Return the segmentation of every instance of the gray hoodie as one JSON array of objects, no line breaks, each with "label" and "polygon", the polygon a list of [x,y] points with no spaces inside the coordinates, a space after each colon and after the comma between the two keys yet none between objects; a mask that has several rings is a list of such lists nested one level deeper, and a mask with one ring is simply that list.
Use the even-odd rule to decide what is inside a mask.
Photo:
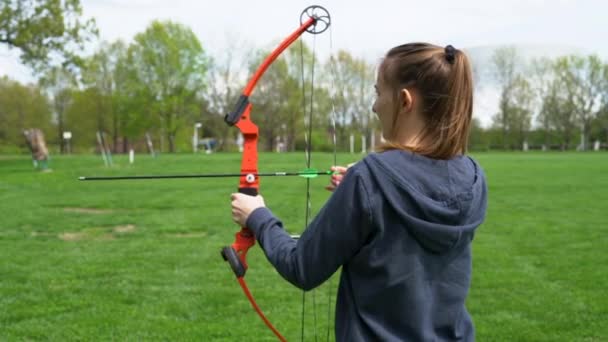
[{"label": "gray hoodie", "polygon": [[342,265],[342,270],[336,306],[336,341],[474,341],[473,323],[465,307],[471,276],[471,244],[475,230],[484,220],[487,203],[487,190],[483,171],[475,161],[467,156],[459,156],[449,160],[435,160],[407,152],[397,150],[369,155],[350,169],[326,204],[296,242],[284,230],[281,222],[266,208],[259,208],[250,215],[247,224],[254,232],[268,259],[283,277],[296,286],[306,290],[312,289],[326,280]]}]

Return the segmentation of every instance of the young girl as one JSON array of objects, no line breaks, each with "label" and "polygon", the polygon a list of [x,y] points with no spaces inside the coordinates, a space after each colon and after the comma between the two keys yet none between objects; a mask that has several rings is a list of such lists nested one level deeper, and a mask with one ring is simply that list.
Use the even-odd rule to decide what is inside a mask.
[{"label": "young girl", "polygon": [[333,176],[329,189],[335,191],[298,241],[291,238],[281,223],[264,204],[262,196],[252,197],[237,193],[232,195],[232,213],[234,221],[253,230],[268,259],[283,277],[296,286],[308,290],[320,285],[342,265],[342,270],[337,298],[335,332],[337,341],[474,341],[474,326],[465,305],[471,278],[471,245],[475,230],[484,220],[487,202],[487,192],[483,171],[473,159],[465,155],[473,106],[473,88],[470,64],[465,54],[449,45],[445,48],[423,43],[413,43],[395,47],[388,52],[379,68],[376,85],[377,97],[372,110],[378,115],[386,142],[377,153],[371,154],[350,168],[333,168],[341,174]]}]

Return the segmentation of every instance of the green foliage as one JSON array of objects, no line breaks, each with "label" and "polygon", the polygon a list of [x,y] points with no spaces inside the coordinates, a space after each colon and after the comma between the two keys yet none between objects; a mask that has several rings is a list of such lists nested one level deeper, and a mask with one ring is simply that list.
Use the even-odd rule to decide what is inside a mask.
[{"label": "green foliage", "polygon": [[489,149],[489,144],[490,144],[488,136],[484,131],[479,120],[477,118],[473,118],[471,124],[469,139],[468,146],[468,151],[485,151]]},{"label": "green foliage", "polygon": [[340,50],[329,60],[325,66],[326,83],[331,85],[330,89],[332,105],[335,111],[336,133],[338,140],[343,143],[340,147],[345,151],[348,147],[348,137],[353,132],[364,132],[367,136],[375,125],[376,117],[371,108],[375,94],[373,85],[376,83],[375,66],[368,64],[364,59],[356,57],[344,50]]},{"label": "green foliage", "polygon": [[47,99],[38,87],[33,85],[23,85],[6,77],[0,78],[0,146],[5,145],[9,145],[1,149],[6,151],[15,150],[22,148],[26,146],[23,134],[23,130],[31,128],[38,128],[43,130],[47,140],[56,141],[55,137],[51,128],[51,109]]},{"label": "green foliage", "polygon": [[193,32],[185,26],[177,23],[154,21],[144,32],[136,35],[133,43],[129,48],[128,57],[129,65],[133,70],[132,75],[134,75],[143,92],[149,96],[148,100],[153,112],[157,116],[160,123],[161,134],[165,134],[169,143],[169,150],[173,153],[175,146],[176,133],[187,122],[191,122],[200,110],[199,93],[205,89],[205,76],[208,66],[208,61],[201,44]]},{"label": "green foliage", "polygon": [[544,134],[543,144],[549,146],[557,140],[563,150],[577,146],[572,143],[579,140],[577,134],[583,135],[581,148],[588,149],[592,139],[597,139],[601,136],[602,124],[601,118],[608,96],[608,65],[596,56],[563,56],[553,60],[545,58],[534,60],[528,65],[522,63],[514,48],[496,50],[494,61],[497,72],[497,77],[502,89],[498,114],[494,118],[494,127],[502,129],[502,137],[500,141],[504,148],[520,149],[524,142],[529,140],[532,127],[531,123],[534,116]]},{"label": "green foliage", "polygon": [[496,77],[502,89],[499,104],[499,112],[494,115],[494,127],[501,129],[502,135],[500,143],[506,149],[521,149],[532,123],[534,95],[529,81],[522,73],[522,62],[514,47],[509,47],[496,50],[493,57],[493,62],[497,73]]},{"label": "green foliage", "polygon": [[[274,340],[244,297],[228,266],[218,254],[221,247],[231,242],[237,227],[230,221],[229,194],[236,189],[237,179],[103,182],[76,182],[79,175],[104,175],[221,172],[238,170],[241,155],[236,154],[162,155],[155,159],[139,154],[131,166],[125,156],[115,156],[115,167],[105,169],[99,156],[57,156],[51,161],[52,173],[35,173],[28,157],[0,157],[0,271],[0,340]],[[598,341],[608,336],[608,299],[603,293],[608,284],[608,256],[605,252],[608,236],[605,211],[608,161],[606,153],[483,153],[474,155],[485,170],[489,184],[489,207],[486,222],[480,227],[473,242],[473,280],[467,306],[473,316],[479,341]],[[248,284],[265,312],[289,340],[300,340],[301,292],[279,277],[257,246],[249,254]],[[299,234],[304,226],[304,180],[297,178],[264,178],[261,187],[267,205],[282,219],[288,231]],[[304,153],[273,154],[260,154],[262,171],[303,169]],[[338,276],[316,291],[318,333],[323,340],[326,333],[328,293],[331,289],[331,329]],[[327,199],[326,178],[319,177],[311,181],[314,214]],[[312,292],[307,294],[306,340],[313,340]],[[322,170],[333,163],[331,154],[312,154],[313,167]],[[337,161],[343,165],[354,161],[353,156],[340,154]]]},{"label": "green foliage", "polygon": [[[316,130],[312,132],[312,137],[309,142],[311,148],[313,152],[332,152],[333,154],[334,148],[333,138],[331,132],[327,132]],[[308,145],[304,135],[296,141],[296,150],[301,151],[305,151]]]},{"label": "green foliage", "polygon": [[[569,56],[560,58],[554,63],[554,68],[558,81],[562,86],[559,92],[564,93],[566,107],[571,109],[572,115],[578,126],[582,127],[582,134],[587,138],[591,127],[591,122],[598,116],[601,109],[601,103],[605,101],[608,96],[608,89],[604,88],[604,85],[608,80],[604,78],[603,69],[605,67],[600,59],[596,56],[591,55],[587,57],[575,56]],[[587,144],[586,138],[582,144]]]},{"label": "green foliage", "polygon": [[73,132],[71,141],[72,147],[72,151],[77,152],[91,152],[95,151],[96,145],[96,133],[99,129],[99,100],[100,96],[96,88],[90,88],[72,93],[72,104],[65,114],[65,130]]},{"label": "green foliage", "polygon": [[126,152],[127,146],[120,146],[119,139],[127,140],[142,135],[147,127],[144,107],[146,96],[137,88],[141,88],[130,72],[127,59],[127,47],[125,43],[119,40],[112,43],[102,43],[94,55],[87,59],[82,75],[85,90],[82,94],[87,94],[93,97],[90,101],[95,104],[86,113],[81,113],[82,120],[89,121],[89,133],[94,135],[96,131],[109,132],[115,152],[121,151]]},{"label": "green foliage", "polygon": [[9,47],[19,49],[21,53],[21,61],[39,71],[43,71],[56,60],[60,60],[63,67],[79,65],[80,59],[77,54],[83,47],[84,43],[90,40],[97,35],[94,19],[82,20],[82,10],[80,0],[1,0],[0,5],[0,44],[5,44]]},{"label": "green foliage", "polygon": [[66,124],[66,114],[73,100],[72,95],[77,83],[76,76],[71,72],[64,68],[55,66],[48,68],[39,80],[40,85],[49,94],[52,105],[53,116],[56,123],[55,142],[59,144],[61,153],[66,151],[65,141],[62,137]]}]

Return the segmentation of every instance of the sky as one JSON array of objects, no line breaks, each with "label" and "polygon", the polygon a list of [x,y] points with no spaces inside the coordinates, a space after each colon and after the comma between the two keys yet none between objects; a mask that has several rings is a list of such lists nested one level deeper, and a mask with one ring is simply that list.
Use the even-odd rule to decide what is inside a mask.
[{"label": "sky", "polygon": [[[248,51],[255,47],[273,47],[281,39],[298,27],[301,10],[312,4],[323,6],[329,11],[332,19],[331,31],[314,37],[317,51],[322,58],[343,49],[374,64],[393,46],[412,41],[424,41],[442,45],[450,44],[458,48],[494,47],[504,45],[545,46],[548,50],[557,47],[589,53],[596,53],[608,61],[608,20],[608,0],[502,0],[460,0],[402,1],[375,0],[371,1],[345,0],[320,1],[277,0],[81,0],[85,16],[95,18],[102,40],[111,41],[120,38],[129,43],[135,34],[143,31],[153,19],[177,21],[192,29],[211,56],[222,56],[227,50]],[[20,65],[16,51],[0,47],[0,73],[26,83],[34,79],[28,69]],[[489,114],[485,113],[481,120],[487,124]],[[311,44],[313,38],[308,34],[304,39]],[[485,112],[493,111],[489,107]]]}]

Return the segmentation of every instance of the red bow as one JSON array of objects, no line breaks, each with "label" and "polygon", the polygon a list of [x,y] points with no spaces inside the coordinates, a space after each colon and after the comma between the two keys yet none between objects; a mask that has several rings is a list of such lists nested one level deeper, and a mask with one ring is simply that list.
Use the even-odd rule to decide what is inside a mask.
[{"label": "red bow", "polygon": [[[316,34],[324,32],[330,26],[330,15],[322,6],[310,6],[303,11],[300,20],[300,27],[287,37],[262,63],[248,83],[238,101],[234,111],[225,116],[225,120],[227,124],[238,127],[244,138],[243,152],[241,166],[241,173],[238,191],[247,195],[256,196],[259,191],[258,158],[257,146],[258,140],[258,127],[251,119],[251,105],[249,98],[256,84],[270,65],[279,55],[305,32]],[[236,233],[234,243],[230,246],[223,248],[221,252],[224,259],[228,261],[237,278],[239,283],[252,306],[266,325],[282,341],[286,340],[266,317],[257,304],[248,288],[244,278],[248,266],[246,259],[247,252],[255,243],[255,237],[252,231],[246,227],[242,227],[240,231]]]}]

